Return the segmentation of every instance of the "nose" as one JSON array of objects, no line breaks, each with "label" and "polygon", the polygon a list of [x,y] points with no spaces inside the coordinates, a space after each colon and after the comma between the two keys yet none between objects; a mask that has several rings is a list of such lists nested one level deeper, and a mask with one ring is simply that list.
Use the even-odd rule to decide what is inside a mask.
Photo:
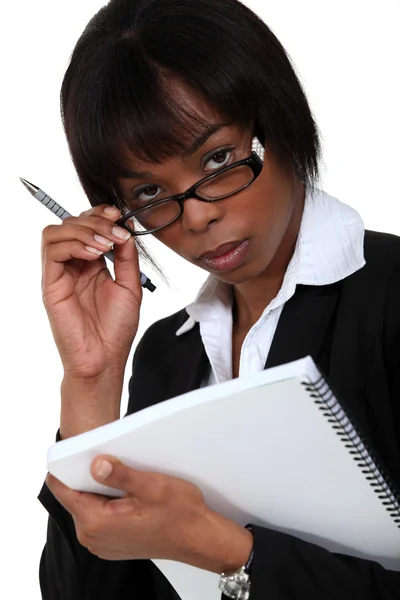
[{"label": "nose", "polygon": [[224,212],[220,201],[209,202],[203,201],[194,198],[185,199],[183,206],[182,225],[187,231],[194,232],[200,232],[205,231],[212,225],[220,221],[223,217]]}]

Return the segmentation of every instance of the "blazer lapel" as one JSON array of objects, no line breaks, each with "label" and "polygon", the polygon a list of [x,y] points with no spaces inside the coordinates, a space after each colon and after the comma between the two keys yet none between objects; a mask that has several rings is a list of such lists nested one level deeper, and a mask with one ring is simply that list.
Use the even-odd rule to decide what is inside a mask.
[{"label": "blazer lapel", "polygon": [[284,306],[265,366],[266,369],[299,359],[310,355],[316,362],[338,302],[340,282],[339,283],[325,286],[306,286],[298,285],[295,294]]},{"label": "blazer lapel", "polygon": [[184,334],[177,339],[176,352],[174,348],[174,356],[172,357],[174,376],[169,378],[167,392],[167,398],[171,398],[176,396],[193,390],[199,388],[210,366],[201,338],[198,324],[196,324],[192,330]]}]

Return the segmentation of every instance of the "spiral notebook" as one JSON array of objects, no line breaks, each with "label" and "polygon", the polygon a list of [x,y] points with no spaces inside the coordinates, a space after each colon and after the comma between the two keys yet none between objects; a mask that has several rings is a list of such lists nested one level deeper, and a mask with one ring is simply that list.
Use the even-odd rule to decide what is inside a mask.
[{"label": "spiral notebook", "polygon": [[[169,400],[107,425],[53,445],[48,452],[48,470],[68,486],[79,490],[118,495],[116,491],[95,482],[90,475],[90,463],[99,452],[115,455],[132,467],[171,474],[191,481],[201,488],[210,507],[243,525],[250,522],[288,533],[332,551],[377,561],[389,569],[400,570],[400,497],[334,394],[310,357],[264,371],[251,376],[200,389]],[[184,600],[219,600],[218,575],[172,561],[154,560]]]}]

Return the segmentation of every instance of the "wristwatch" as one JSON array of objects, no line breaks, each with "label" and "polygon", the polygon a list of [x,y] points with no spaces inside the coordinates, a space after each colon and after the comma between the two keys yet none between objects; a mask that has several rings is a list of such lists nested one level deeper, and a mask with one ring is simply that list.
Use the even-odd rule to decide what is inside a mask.
[{"label": "wristwatch", "polygon": [[[246,564],[236,571],[228,575],[224,573],[221,574],[219,584],[219,588],[225,596],[234,600],[248,600],[250,596],[250,591],[251,581],[250,576],[254,553],[254,545],[249,558]],[[251,526],[245,526],[249,530],[253,533]]]}]

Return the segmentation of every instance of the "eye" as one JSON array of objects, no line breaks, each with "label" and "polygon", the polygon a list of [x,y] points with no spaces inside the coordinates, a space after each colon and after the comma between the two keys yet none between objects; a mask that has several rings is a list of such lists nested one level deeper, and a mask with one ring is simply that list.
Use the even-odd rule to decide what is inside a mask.
[{"label": "eye", "polygon": [[232,151],[227,149],[223,149],[216,152],[208,158],[205,164],[206,167],[205,170],[210,170],[222,168],[228,164],[230,160],[232,155]]},{"label": "eye", "polygon": [[137,189],[133,191],[132,199],[134,204],[146,204],[155,201],[161,190],[160,186],[152,185],[148,185]]}]

